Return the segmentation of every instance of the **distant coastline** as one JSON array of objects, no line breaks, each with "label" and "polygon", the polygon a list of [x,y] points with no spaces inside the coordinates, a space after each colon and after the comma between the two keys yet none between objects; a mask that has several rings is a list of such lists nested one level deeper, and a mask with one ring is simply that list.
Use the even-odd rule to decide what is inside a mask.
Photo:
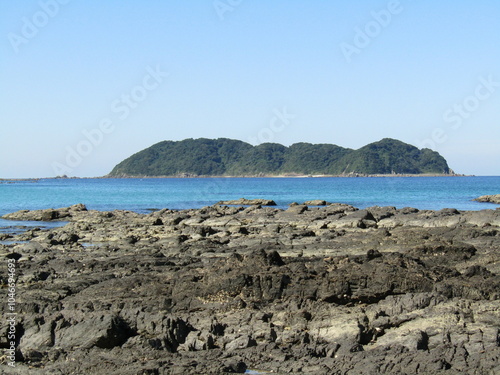
[{"label": "distant coastline", "polygon": [[65,176],[28,178],[0,178],[0,184],[5,183],[11,183],[23,181],[28,182],[35,182],[40,180],[63,179],[61,180],[79,179],[148,179],[177,178],[181,179],[202,178],[351,178],[366,177],[370,178],[403,177],[476,177],[476,175],[454,174],[362,174],[356,173],[354,174],[326,175],[327,174],[315,175],[283,174],[279,175],[268,174],[246,175],[241,176],[223,175],[216,176],[208,175],[176,175],[154,176],[112,176],[108,175],[91,177]]},{"label": "distant coastline", "polygon": [[111,178],[132,179],[137,178],[141,179],[146,178],[348,178],[367,177],[371,178],[384,177],[475,177],[475,175],[453,174],[435,174],[431,173],[427,174],[370,174],[354,173],[352,174],[314,174],[310,175],[300,174],[279,174],[281,175],[272,174],[236,175],[220,175],[216,176],[212,175],[194,175],[188,174],[157,176],[150,176],[146,175],[142,176],[129,176],[125,175],[119,176],[112,176],[108,175],[96,178]]}]

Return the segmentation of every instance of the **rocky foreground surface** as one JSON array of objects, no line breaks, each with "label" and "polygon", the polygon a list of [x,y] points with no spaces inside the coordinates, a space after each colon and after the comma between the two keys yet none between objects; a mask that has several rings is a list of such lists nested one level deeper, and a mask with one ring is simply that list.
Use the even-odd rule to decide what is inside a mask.
[{"label": "rocky foreground surface", "polygon": [[[120,211],[107,212],[89,211],[82,204],[58,210],[22,211],[7,216],[19,220],[65,220],[69,224],[50,230],[31,229],[19,235],[0,234],[0,240],[28,242],[0,246],[2,292],[7,295],[7,258],[16,259],[17,367],[8,366],[6,356],[2,356],[1,372],[7,374],[219,374],[257,369],[260,373],[357,374],[500,374],[500,209],[465,213],[452,209],[425,212],[410,208],[374,207],[362,210],[341,203],[316,207],[298,204],[286,210],[263,206],[237,207],[217,205],[195,210],[175,211],[166,209],[148,214]],[[8,348],[9,323],[4,318],[0,323],[0,346]],[[4,302],[1,313],[8,312]]]}]

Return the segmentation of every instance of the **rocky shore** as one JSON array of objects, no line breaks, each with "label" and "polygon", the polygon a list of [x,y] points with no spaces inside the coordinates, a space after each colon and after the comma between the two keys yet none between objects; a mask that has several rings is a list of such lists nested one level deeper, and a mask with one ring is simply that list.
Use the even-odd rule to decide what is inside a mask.
[{"label": "rocky shore", "polygon": [[[2,358],[2,374],[208,374],[241,373],[251,369],[260,373],[313,374],[500,374],[500,209],[463,212],[452,209],[421,211],[413,208],[375,207],[360,210],[350,205],[313,201],[294,205],[285,210],[258,205],[242,206],[215,205],[199,209],[177,211],[166,209],[146,214],[123,211],[102,212],[88,210],[82,204],[60,209],[21,211],[3,217],[18,220],[67,221],[66,226],[45,230],[34,228],[20,234],[0,233],[0,240],[14,243],[0,245],[2,290],[6,300],[8,291],[8,262],[16,261],[16,368],[9,366],[6,354]],[[9,322],[3,318],[0,324],[0,345],[5,353],[9,347]],[[6,303],[1,304],[3,317],[10,312]]]},{"label": "rocky shore", "polygon": [[497,195],[487,195],[481,196],[473,200],[480,202],[491,203],[500,204],[500,194],[495,194]]}]

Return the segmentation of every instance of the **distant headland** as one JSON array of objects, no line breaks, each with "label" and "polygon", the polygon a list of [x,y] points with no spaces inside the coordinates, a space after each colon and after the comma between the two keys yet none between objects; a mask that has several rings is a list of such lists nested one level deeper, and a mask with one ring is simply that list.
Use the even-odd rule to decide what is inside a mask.
[{"label": "distant headland", "polygon": [[201,138],[178,141],[163,141],[147,148],[118,163],[106,177],[293,177],[312,177],[335,176],[357,177],[362,176],[402,176],[427,175],[432,176],[455,175],[444,158],[437,152],[426,148],[422,149],[394,139],[386,138],[355,150],[331,144],[296,143],[288,147],[275,143],[265,143],[255,146],[241,141],[224,138],[212,139]]}]

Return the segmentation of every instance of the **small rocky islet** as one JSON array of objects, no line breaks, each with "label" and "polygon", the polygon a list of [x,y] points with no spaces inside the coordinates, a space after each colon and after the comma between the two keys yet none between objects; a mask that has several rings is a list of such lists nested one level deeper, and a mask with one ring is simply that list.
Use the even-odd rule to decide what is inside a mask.
[{"label": "small rocky islet", "polygon": [[489,203],[500,204],[500,194],[496,194],[494,195],[484,195],[474,199],[474,201]]},{"label": "small rocky islet", "polygon": [[[352,374],[499,374],[500,366],[500,209],[461,212],[451,208],[438,211],[388,207],[356,208],[350,205],[315,200],[283,209],[273,207],[272,202],[243,200],[183,211],[164,209],[146,214],[127,211],[90,211],[82,204],[60,209],[15,212],[3,218],[19,220],[68,221],[65,226],[48,229],[32,228],[21,234],[0,233],[0,240],[18,242],[0,246],[0,255],[17,261],[17,368],[1,365],[5,374],[208,374],[241,373],[251,369],[263,373]],[[8,322],[4,318],[0,323],[0,346],[7,348]],[[2,262],[1,282],[6,292],[7,262]]]}]

